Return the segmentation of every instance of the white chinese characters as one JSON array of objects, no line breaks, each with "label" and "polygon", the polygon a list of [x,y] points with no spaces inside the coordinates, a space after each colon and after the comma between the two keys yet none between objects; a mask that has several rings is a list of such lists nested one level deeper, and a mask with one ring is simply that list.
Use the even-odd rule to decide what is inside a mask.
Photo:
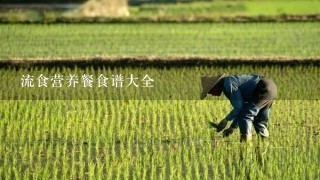
[{"label": "white chinese characters", "polygon": [[94,75],[86,74],[79,76],[75,74],[70,74],[66,76],[59,74],[55,74],[51,76],[46,76],[42,74],[36,77],[33,75],[28,74],[26,75],[22,75],[21,80],[21,87],[25,88],[42,87],[62,88],[63,87],[73,88],[78,87],[91,88],[95,86],[99,88],[108,88],[106,87],[123,88],[132,87],[136,88],[140,87],[145,88],[150,88],[154,87],[154,80],[147,73],[141,79],[133,74],[126,76],[119,74],[115,74],[108,77],[102,74],[96,77]]}]

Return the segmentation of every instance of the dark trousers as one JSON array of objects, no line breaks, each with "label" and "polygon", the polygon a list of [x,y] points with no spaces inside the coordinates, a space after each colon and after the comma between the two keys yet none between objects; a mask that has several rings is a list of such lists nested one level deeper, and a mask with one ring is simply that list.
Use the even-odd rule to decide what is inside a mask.
[{"label": "dark trousers", "polygon": [[253,124],[255,131],[260,135],[264,137],[269,136],[268,129],[268,124],[270,108],[277,94],[277,88],[274,82],[270,79],[266,78],[262,78],[258,83],[255,88],[253,97],[253,101],[246,103],[236,118],[239,125],[241,135],[251,135],[251,124]]}]

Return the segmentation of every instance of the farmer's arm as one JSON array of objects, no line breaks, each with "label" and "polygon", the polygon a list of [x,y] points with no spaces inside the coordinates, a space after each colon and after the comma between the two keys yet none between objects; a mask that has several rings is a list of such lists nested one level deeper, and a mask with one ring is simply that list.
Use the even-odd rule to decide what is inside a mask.
[{"label": "farmer's arm", "polygon": [[238,122],[236,122],[235,118],[239,113],[241,110],[243,106],[243,102],[241,94],[239,90],[232,92],[230,98],[230,103],[232,104],[233,108],[233,110],[224,118],[229,121],[233,120],[232,125],[231,123],[231,127],[235,127],[234,128],[238,126]]},{"label": "farmer's arm", "polygon": [[238,84],[230,78],[229,78],[224,81],[224,92],[227,97],[230,101],[231,105],[233,106],[233,110],[224,118],[229,121],[233,120],[231,127],[237,127],[239,123],[234,120],[241,110],[243,106],[243,99],[240,91],[238,88]]}]

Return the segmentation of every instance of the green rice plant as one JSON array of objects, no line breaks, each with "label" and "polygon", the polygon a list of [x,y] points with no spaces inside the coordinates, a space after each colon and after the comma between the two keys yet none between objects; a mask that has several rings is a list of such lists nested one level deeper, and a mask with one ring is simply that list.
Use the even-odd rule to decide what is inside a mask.
[{"label": "green rice plant", "polygon": [[[317,46],[319,43],[319,23],[316,22],[312,23],[307,22],[305,23],[203,23],[180,24],[176,23],[166,24],[89,24],[70,24],[42,25],[6,24],[0,25],[0,33],[2,38],[0,38],[0,59],[4,60],[13,59],[28,59],[32,58],[47,59],[80,59],[96,57],[125,56],[157,56],[161,57],[174,56],[198,56],[229,57],[265,57],[312,58],[319,57],[319,52]],[[86,97],[89,94],[81,94]]]},{"label": "green rice plant", "polygon": [[[94,179],[171,179],[233,179],[237,178],[244,179],[250,178],[277,179],[284,177],[290,179],[319,178],[319,122],[320,118],[318,94],[319,87],[317,82],[319,67],[310,65],[282,66],[272,65],[264,66],[250,65],[242,66],[219,66],[178,67],[167,69],[148,67],[141,69],[131,67],[110,69],[104,68],[50,69],[5,69],[0,70],[2,81],[8,89],[12,88],[24,98],[8,100],[3,97],[0,104],[0,178],[47,179],[75,179],[79,178]],[[252,146],[244,146],[239,143],[239,131],[227,139],[206,125],[208,120],[221,120],[231,109],[230,103],[224,97],[216,98],[210,97],[203,101],[199,100],[201,74],[213,74],[225,71],[229,74],[246,72],[263,74],[274,79],[278,86],[279,96],[271,108],[270,129],[271,136],[267,144],[261,144],[254,132]],[[115,72],[149,74],[157,81],[152,100],[142,99],[138,96],[123,100],[105,98],[118,95],[116,91],[101,91],[91,88],[89,97],[101,97],[101,99],[91,98],[82,99],[77,93],[82,92],[81,88],[71,91],[66,88],[61,91],[51,92],[55,89],[24,89],[12,82],[20,82],[21,74],[32,73],[36,75],[45,71],[49,74],[86,73],[92,74],[98,73],[111,74]],[[47,94],[71,93],[60,97],[72,97],[68,99],[61,98],[46,100],[36,96],[40,92]],[[186,98],[180,89],[188,89],[190,93]],[[173,99],[167,98],[168,93],[172,94]],[[133,89],[127,89],[128,94]],[[2,88],[1,93],[7,90]]]}]

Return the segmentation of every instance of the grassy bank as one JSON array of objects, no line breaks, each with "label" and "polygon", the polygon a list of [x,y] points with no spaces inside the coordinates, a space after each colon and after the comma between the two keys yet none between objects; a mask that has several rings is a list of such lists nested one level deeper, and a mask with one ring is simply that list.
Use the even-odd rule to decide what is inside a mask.
[{"label": "grassy bank", "polygon": [[264,0],[260,1],[256,0],[250,1],[230,1],[216,0],[211,2],[195,2],[189,3],[167,4],[160,4],[153,5],[148,4],[139,6],[134,6],[130,8],[132,16],[195,16],[200,16],[198,15],[207,16],[226,16],[245,15],[249,16],[264,15],[270,15],[293,14],[320,14],[320,1],[300,0],[293,1],[291,0]]}]

